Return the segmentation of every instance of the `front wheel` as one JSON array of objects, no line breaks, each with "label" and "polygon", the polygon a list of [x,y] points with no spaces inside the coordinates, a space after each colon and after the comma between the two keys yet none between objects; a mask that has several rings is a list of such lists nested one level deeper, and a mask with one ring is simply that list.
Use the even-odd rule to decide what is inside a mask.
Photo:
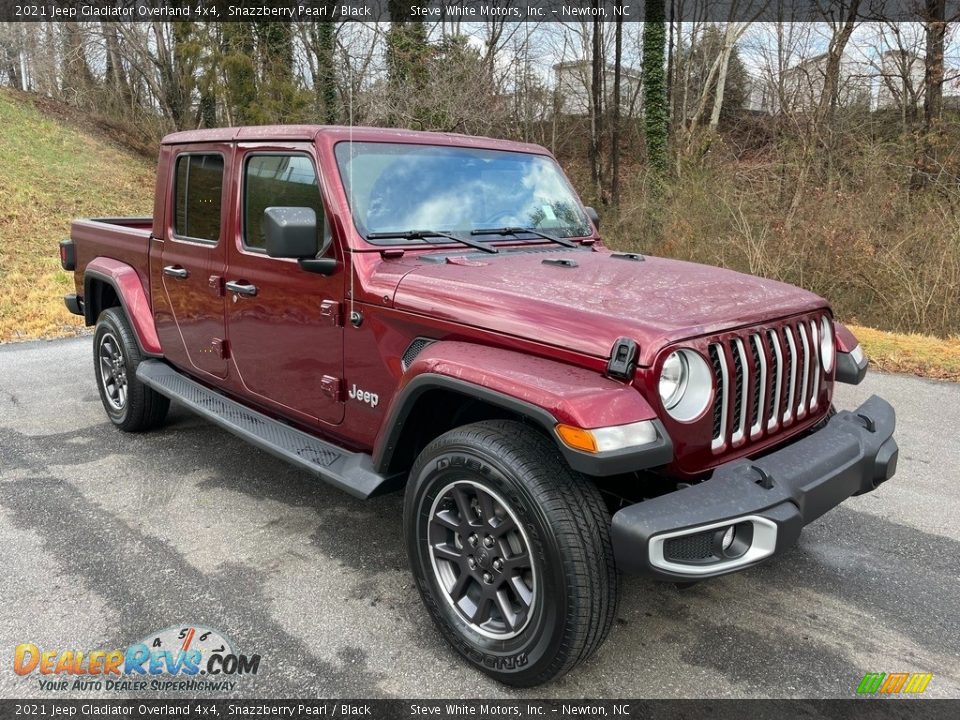
[{"label": "front wheel", "polygon": [[557,678],[591,655],[603,642],[616,615],[617,579],[610,543],[609,516],[597,489],[588,479],[570,470],[548,438],[520,423],[511,421],[485,421],[452,430],[433,441],[420,455],[411,472],[405,498],[404,523],[408,553],[418,589],[429,612],[447,640],[467,660],[499,681],[516,686],[533,686]]},{"label": "front wheel", "polygon": [[136,369],[143,358],[132,331],[122,310],[115,307],[104,310],[99,316],[94,337],[94,360],[96,381],[103,406],[112,423],[121,430],[129,432],[145,431],[161,425],[169,409],[169,399],[142,383],[136,376]]}]

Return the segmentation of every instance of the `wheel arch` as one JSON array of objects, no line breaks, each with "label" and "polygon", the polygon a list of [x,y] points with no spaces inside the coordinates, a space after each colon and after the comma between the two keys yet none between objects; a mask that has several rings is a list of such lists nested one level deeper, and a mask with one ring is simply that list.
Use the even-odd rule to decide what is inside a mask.
[{"label": "wheel arch", "polygon": [[88,264],[84,272],[84,310],[86,326],[94,325],[102,311],[110,307],[120,307],[129,322],[140,350],[144,356],[160,357],[162,352],[147,293],[137,271],[131,266],[109,258],[98,257]]},{"label": "wheel arch", "polygon": [[554,440],[553,429],[557,420],[544,409],[509,396],[456,378],[432,373],[426,373],[418,376],[405,385],[392,404],[384,426],[384,434],[375,454],[374,463],[377,470],[386,476],[396,475],[409,469],[423,448],[440,435],[459,426],[483,420],[511,419],[523,422]]},{"label": "wheel arch", "polygon": [[[422,448],[440,434],[459,425],[489,419],[518,419],[545,434],[572,469],[592,477],[610,476],[667,464],[673,457],[672,443],[653,409],[634,386],[608,378],[595,371],[513,351],[459,341],[437,341],[422,351],[408,368],[389,407],[375,445],[374,466],[387,477],[404,474]],[[649,420],[657,428],[658,440],[650,445],[593,453],[571,449],[560,440],[555,429],[559,422],[586,429],[626,424]]]}]

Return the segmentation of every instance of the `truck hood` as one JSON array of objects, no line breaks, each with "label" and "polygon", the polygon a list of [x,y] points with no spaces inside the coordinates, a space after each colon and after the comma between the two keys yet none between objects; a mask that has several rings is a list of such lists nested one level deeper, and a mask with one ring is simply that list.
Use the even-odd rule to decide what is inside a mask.
[{"label": "truck hood", "polygon": [[[641,345],[640,365],[649,365],[662,347],[673,342],[826,307],[826,301],[812,293],[787,284],[714,267],[648,256],[641,260],[631,260],[602,249],[590,251],[540,248],[502,251],[499,255],[478,254],[435,256],[440,262],[424,261],[402,276],[395,293],[394,306],[400,309],[599,357],[608,357],[617,338],[630,337]],[[551,260],[571,261],[571,265],[551,264]]]}]

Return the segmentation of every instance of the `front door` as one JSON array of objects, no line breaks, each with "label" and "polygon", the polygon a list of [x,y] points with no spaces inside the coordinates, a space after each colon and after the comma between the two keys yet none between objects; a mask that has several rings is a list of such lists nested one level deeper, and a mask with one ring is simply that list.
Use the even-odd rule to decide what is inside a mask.
[{"label": "front door", "polygon": [[319,232],[329,236],[330,226],[324,209],[313,145],[306,144],[280,149],[258,144],[239,145],[236,160],[241,170],[235,237],[230,241],[226,289],[227,331],[232,355],[241,385],[240,391],[262,404],[272,405],[286,414],[293,413],[305,421],[319,420],[333,425],[341,422],[344,416],[342,303],[344,290],[343,267],[329,277],[301,270],[296,260],[272,258],[266,254],[262,215],[267,207],[311,207],[316,213]]},{"label": "front door", "polygon": [[221,378],[227,375],[224,299],[222,281],[225,264],[224,218],[226,166],[230,149],[226,144],[194,148],[175,157],[166,233],[160,254],[163,288],[173,322],[157,322],[166,357],[182,367]]}]

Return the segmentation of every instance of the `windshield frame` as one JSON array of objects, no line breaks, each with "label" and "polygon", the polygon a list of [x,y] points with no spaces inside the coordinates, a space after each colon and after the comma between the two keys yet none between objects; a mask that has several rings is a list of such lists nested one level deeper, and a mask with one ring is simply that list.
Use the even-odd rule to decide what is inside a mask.
[{"label": "windshield frame", "polygon": [[[356,236],[368,245],[375,247],[402,247],[408,249],[427,249],[463,246],[451,240],[443,240],[438,237],[436,241],[405,239],[368,238],[369,230],[361,230],[354,215],[349,188],[344,176],[344,171],[337,156],[337,148],[344,144],[382,145],[420,147],[473,150],[516,155],[525,155],[543,158],[554,165],[560,179],[586,220],[586,234],[563,236],[570,241],[584,241],[596,238],[595,230],[583,203],[559,162],[550,153],[476,146],[469,144],[462,145],[433,142],[412,142],[394,139],[384,140],[365,139],[361,140],[338,139],[330,145],[333,164],[337,172],[350,224]],[[528,238],[509,234],[499,236],[490,234],[489,239],[472,238],[480,242],[528,245],[554,244],[543,238],[532,235]],[[428,230],[470,237],[470,230],[443,228],[407,228],[404,230]]]}]

